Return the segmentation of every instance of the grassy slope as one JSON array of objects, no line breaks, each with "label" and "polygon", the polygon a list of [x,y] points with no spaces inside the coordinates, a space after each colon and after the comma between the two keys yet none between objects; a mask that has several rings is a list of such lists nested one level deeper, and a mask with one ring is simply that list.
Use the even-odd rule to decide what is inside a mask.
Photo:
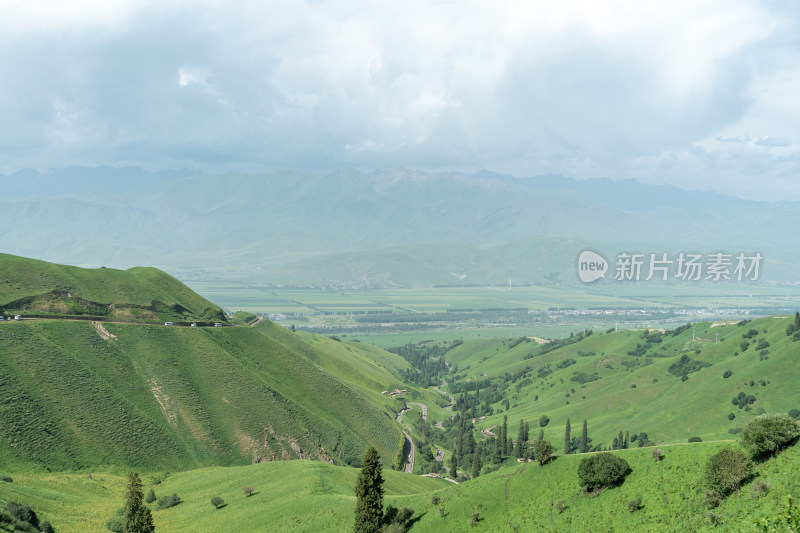
[{"label": "grassy slope", "polygon": [[104,324],[117,339],[103,340],[90,323],[43,320],[2,324],[0,328],[0,390],[5,401],[0,404],[0,437],[10,445],[0,447],[0,470],[11,464],[43,465],[55,469],[87,468],[108,465],[176,470],[215,464],[246,464],[256,460],[301,457],[333,458],[337,462],[360,456],[368,443],[376,446],[384,457],[392,458],[401,436],[387,408],[324,370],[293,347],[300,341],[282,328],[273,325],[266,335],[251,328],[173,328],[128,324]]},{"label": "grassy slope", "polygon": [[[665,456],[658,464],[651,457],[652,448],[624,450],[617,453],[628,461],[633,470],[621,486],[593,495],[583,494],[578,485],[577,468],[582,456],[559,457],[541,469],[531,462],[526,465],[508,462],[499,470],[457,486],[443,482],[384,470],[386,493],[385,505],[414,508],[418,518],[411,532],[508,531],[737,531],[754,532],[753,520],[764,515],[775,515],[782,507],[788,494],[800,497],[800,486],[794,474],[800,467],[800,445],[757,467],[757,477],[771,486],[769,493],[757,497],[751,481],[712,512],[722,521],[717,529],[709,523],[708,509],[703,505],[703,470],[709,457],[727,444],[721,442],[662,446]],[[171,475],[162,484],[153,486],[158,497],[176,492],[185,502],[175,508],[154,512],[156,529],[163,532],[194,531],[201,532],[279,530],[296,531],[351,531],[355,499],[352,493],[358,469],[331,466],[320,462],[292,461],[237,467],[200,469]],[[0,505],[9,499],[34,506],[42,519],[50,520],[59,531],[104,531],[104,521],[121,505],[124,490],[123,473],[86,475],[68,474],[15,475],[13,484],[0,482]],[[442,518],[430,498],[435,491],[440,497],[446,515]],[[225,499],[227,506],[216,511],[209,502],[214,495]],[[643,509],[629,513],[628,502],[641,496]],[[483,518],[476,527],[470,527],[469,520],[475,511]],[[245,498],[241,488],[250,485],[257,490],[253,496]],[[150,487],[151,475],[142,475],[146,490]],[[567,509],[559,514],[556,505],[562,501]]]},{"label": "grassy slope", "polygon": [[[219,307],[200,296],[171,276],[155,268],[137,267],[125,271],[105,268],[91,269],[60,265],[0,253],[0,270],[2,277],[0,284],[0,307],[7,313],[21,312],[26,313],[105,314],[119,318],[143,318],[161,320],[224,320],[224,314]],[[52,296],[53,291],[70,296]],[[125,306],[137,306],[144,309],[133,310]]]},{"label": "grassy slope", "polygon": [[[545,429],[546,439],[562,443],[566,417],[571,418],[572,436],[579,434],[582,420],[588,419],[590,437],[609,446],[617,431],[646,432],[657,442],[685,442],[690,436],[700,436],[705,440],[731,438],[728,429],[742,426],[762,409],[768,412],[781,412],[800,407],[794,387],[800,379],[800,343],[794,343],[784,334],[789,318],[770,317],[752,321],[741,327],[733,324],[713,327],[708,323],[697,324],[694,342],[691,328],[676,337],[666,337],[647,352],[670,357],[650,358],[651,364],[645,366],[645,358],[626,355],[639,343],[643,343],[640,331],[622,331],[609,334],[596,332],[585,340],[533,358],[525,359],[527,353],[538,354],[538,344],[524,342],[509,350],[509,339],[470,340],[447,354],[448,361],[456,363],[466,379],[499,376],[532,367],[531,382],[517,390],[520,381],[509,387],[511,408],[509,412],[489,417],[479,427],[502,422],[503,414],[509,417],[509,435],[515,436],[519,419],[527,419],[537,434],[539,416],[546,414],[552,420]],[[691,374],[685,382],[668,372],[668,368],[684,353],[712,366]],[[750,412],[738,409],[730,400],[740,392],[754,395],[757,399]],[[570,380],[575,371],[600,375],[600,380],[581,385]],[[743,333],[752,328],[759,332],[748,350],[738,355]],[[753,346],[760,338],[770,342],[768,359],[762,359]],[[538,378],[537,370],[549,363],[554,373],[544,378]],[[567,359],[576,359],[576,364],[561,369],[556,364]],[[734,374],[726,380],[722,374],[729,369]],[[736,417],[732,422],[727,417],[732,411]],[[721,338],[719,344],[715,344],[717,332]],[[622,362],[638,365],[627,368]],[[594,354],[582,357],[579,352]],[[494,409],[503,409],[498,402]]]}]

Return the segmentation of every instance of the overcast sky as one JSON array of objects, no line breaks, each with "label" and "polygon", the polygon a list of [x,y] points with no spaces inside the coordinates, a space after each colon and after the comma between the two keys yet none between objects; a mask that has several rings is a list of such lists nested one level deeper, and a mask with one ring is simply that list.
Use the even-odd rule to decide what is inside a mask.
[{"label": "overcast sky", "polygon": [[422,170],[492,170],[522,176],[555,173],[576,177],[632,178],[765,199],[800,199],[800,3],[794,1],[575,1],[346,1],[2,0],[0,7],[0,172],[78,165],[138,165],[147,168],[292,168],[326,170],[348,165],[366,169],[402,166]]}]

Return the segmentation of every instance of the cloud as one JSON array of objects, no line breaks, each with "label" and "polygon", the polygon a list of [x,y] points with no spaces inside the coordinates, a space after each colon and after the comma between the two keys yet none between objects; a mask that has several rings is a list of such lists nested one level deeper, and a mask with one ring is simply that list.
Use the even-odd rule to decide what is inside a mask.
[{"label": "cloud", "polygon": [[121,0],[117,2],[80,0],[70,4],[52,1],[3,3],[0,7],[0,98],[2,171],[51,166],[134,163],[149,167],[170,165],[329,168],[340,166],[491,169],[522,175],[555,172],[581,177],[603,176],[683,183],[685,168],[707,188],[719,187],[721,169],[733,170],[746,182],[749,169],[758,168],[779,187],[797,154],[796,127],[800,106],[796,99],[800,52],[792,44],[799,12],[793,3],[756,3],[743,0],[653,3],[572,1],[547,4],[517,0],[498,6],[476,1],[398,3],[282,0],[255,2]]}]

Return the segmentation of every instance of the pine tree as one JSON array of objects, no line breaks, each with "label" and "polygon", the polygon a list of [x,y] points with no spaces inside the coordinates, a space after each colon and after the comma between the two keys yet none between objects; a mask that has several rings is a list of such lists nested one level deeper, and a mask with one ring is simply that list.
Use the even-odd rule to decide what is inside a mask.
[{"label": "pine tree", "polygon": [[586,453],[588,450],[588,433],[587,420],[584,418],[581,438],[580,447],[580,453]]},{"label": "pine tree", "polygon": [[383,516],[383,504],[382,500],[384,491],[383,486],[382,469],[379,455],[376,449],[372,447],[366,451],[355,488],[355,492],[357,499],[354,528],[354,533],[380,533]]},{"label": "pine tree", "polygon": [[523,458],[524,449],[525,435],[525,422],[521,418],[519,426],[517,443],[516,450],[516,458]]},{"label": "pine tree", "polygon": [[514,452],[513,440],[509,437],[508,436],[507,443],[507,447],[508,453],[506,455],[511,456]]},{"label": "pine tree", "polygon": [[617,450],[619,447],[619,442],[617,437],[614,437],[612,443],[612,450]]},{"label": "pine tree", "polygon": [[507,456],[510,454],[510,450],[508,448],[507,422],[507,417],[508,416],[504,415],[503,423],[502,425],[500,438],[502,443],[502,449],[501,451],[503,456]]},{"label": "pine tree", "polygon": [[629,431],[626,431],[625,434],[623,446],[624,449],[628,449],[629,445]]},{"label": "pine tree", "polygon": [[540,428],[539,436],[538,437],[538,441],[543,441],[544,439],[544,435],[543,428]]},{"label": "pine tree", "polygon": [[492,462],[496,464],[502,462],[502,458],[501,447],[502,447],[501,442],[504,441],[496,437],[493,439],[495,444],[494,448],[494,452]]},{"label": "pine tree", "polygon": [[522,457],[527,460],[529,455],[529,425],[527,421],[524,424],[524,437],[523,444]]},{"label": "pine tree", "polygon": [[137,473],[131,471],[128,475],[128,484],[124,507],[125,508],[123,533],[152,533],[155,531],[151,511],[144,505],[143,500],[142,483]]},{"label": "pine tree", "polygon": [[795,331],[800,331],[800,312],[796,312],[794,320],[794,327]]},{"label": "pine tree", "polygon": [[570,453],[571,449],[570,423],[569,417],[567,418],[565,430],[564,449],[564,453],[565,455]]},{"label": "pine tree", "polygon": [[623,433],[620,429],[617,439],[618,445],[618,449],[622,449],[624,448],[623,443],[624,445],[624,438]]},{"label": "pine tree", "polygon": [[479,476],[482,465],[481,462],[481,451],[480,446],[476,446],[473,458],[472,471],[472,477],[474,478]]},{"label": "pine tree", "polygon": [[458,462],[457,454],[453,453],[451,455],[451,474],[454,478],[455,477],[457,476]]}]

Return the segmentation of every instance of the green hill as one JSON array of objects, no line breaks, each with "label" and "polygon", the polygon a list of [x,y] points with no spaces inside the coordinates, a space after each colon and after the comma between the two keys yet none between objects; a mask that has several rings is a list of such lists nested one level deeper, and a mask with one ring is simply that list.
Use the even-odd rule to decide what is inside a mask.
[{"label": "green hill", "polygon": [[[186,318],[222,316],[220,310],[163,272],[145,267],[122,271],[107,269],[90,270],[56,265],[4,255],[0,257],[6,278],[0,296],[4,311],[24,312],[24,320],[0,322],[0,440],[0,467],[60,470],[116,467],[179,470],[214,465],[238,465],[282,459],[311,458],[338,464],[357,462],[367,445],[376,446],[389,465],[403,439],[394,417],[401,404],[381,391],[402,387],[400,372],[408,364],[400,357],[361,343],[342,343],[326,338],[295,334],[266,320],[251,327],[166,327],[160,324],[127,323],[116,313],[121,309],[153,309],[160,321],[171,317],[169,309]],[[98,321],[64,320],[55,316],[86,317],[85,312]],[[67,308],[46,307],[46,302],[62,302]],[[234,321],[243,325],[252,317],[238,316]],[[85,301],[99,304],[87,310],[80,307]],[[420,397],[434,393],[410,391]],[[106,311],[109,321],[96,314]]]},{"label": "green hill", "polygon": [[[795,386],[800,380],[800,343],[786,333],[787,326],[793,323],[792,316],[775,316],[745,322],[718,324],[702,323],[673,332],[641,331],[596,332],[542,346],[530,339],[501,339],[467,340],[446,354],[447,361],[459,369],[447,379],[455,381],[452,391],[469,390],[474,397],[474,384],[480,382],[482,395],[476,415],[486,414],[488,418],[475,424],[480,430],[509,419],[509,435],[516,436],[519,419],[526,419],[538,434],[538,419],[545,414],[551,420],[544,430],[547,439],[562,443],[566,419],[571,418],[573,437],[578,433],[583,419],[587,419],[593,444],[609,447],[619,431],[646,432],[652,441],[660,443],[686,442],[689,437],[699,436],[705,440],[730,438],[751,418],[764,412],[784,412],[800,408]],[[740,393],[753,399],[745,404],[732,402]],[[506,398],[509,403],[508,411],[503,404]]]},{"label": "green hill", "polygon": [[[383,506],[410,507],[416,512],[412,532],[517,531],[634,531],[651,532],[674,531],[719,531],[756,532],[754,520],[782,512],[787,495],[800,496],[794,473],[800,468],[800,446],[795,445],[776,457],[758,465],[755,477],[713,510],[703,504],[703,473],[709,457],[728,444],[716,442],[661,447],[665,455],[659,463],[653,459],[652,448],[623,450],[616,453],[629,463],[632,471],[621,485],[592,495],[581,492],[576,471],[583,456],[573,455],[557,458],[543,467],[506,461],[499,469],[460,485],[384,470],[386,495]],[[146,492],[152,487],[158,497],[176,493],[184,502],[170,509],[153,512],[156,530],[162,533],[188,531],[208,533],[224,531],[352,531],[355,498],[353,492],[358,469],[307,461],[289,461],[236,467],[200,469],[168,475],[142,474]],[[58,531],[105,532],[105,521],[123,504],[124,474],[93,473],[91,477],[84,474],[41,474],[13,475],[13,483],[0,482],[0,507],[10,500],[34,507],[42,520],[50,520]],[[209,502],[215,496],[222,497],[227,506],[216,510]],[[641,497],[641,507],[631,513],[628,503]],[[242,490],[251,485],[256,491],[248,498]],[[470,525],[475,512],[480,514],[476,525]],[[435,506],[431,499],[435,493],[440,501]]]},{"label": "green hill", "polygon": [[137,267],[125,271],[107,268],[89,269],[56,264],[0,253],[0,271],[2,278],[0,285],[0,314],[88,316],[119,320],[166,321],[225,321],[225,314],[220,308],[197,294],[176,279],[155,268]]}]

